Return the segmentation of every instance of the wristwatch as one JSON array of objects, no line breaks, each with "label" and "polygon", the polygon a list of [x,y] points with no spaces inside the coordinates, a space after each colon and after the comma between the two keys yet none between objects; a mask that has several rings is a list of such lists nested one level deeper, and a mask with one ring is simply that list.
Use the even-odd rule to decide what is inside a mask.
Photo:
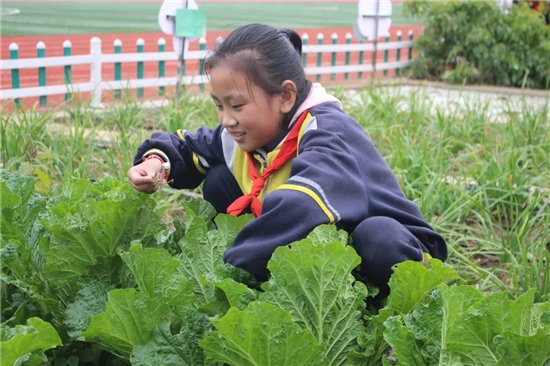
[{"label": "wristwatch", "polygon": [[170,172],[171,166],[170,162],[163,162],[162,165],[164,171],[164,175],[163,176],[165,181],[168,181],[169,176]]}]

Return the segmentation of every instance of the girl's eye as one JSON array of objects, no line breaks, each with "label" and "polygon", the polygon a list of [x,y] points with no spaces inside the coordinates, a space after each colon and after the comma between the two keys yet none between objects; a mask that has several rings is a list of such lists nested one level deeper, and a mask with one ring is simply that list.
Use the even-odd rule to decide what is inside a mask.
[{"label": "girl's eye", "polygon": [[224,108],[220,105],[216,104],[216,108],[219,112],[220,111]]},{"label": "girl's eye", "polygon": [[243,104],[239,104],[237,105],[233,105],[232,108],[236,110],[241,109],[243,106]]}]

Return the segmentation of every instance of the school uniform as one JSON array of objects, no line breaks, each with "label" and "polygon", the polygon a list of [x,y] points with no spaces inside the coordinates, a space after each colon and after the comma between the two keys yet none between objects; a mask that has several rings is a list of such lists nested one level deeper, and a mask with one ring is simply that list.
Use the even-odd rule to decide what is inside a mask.
[{"label": "school uniform", "polygon": [[[313,84],[310,94],[297,111],[289,128],[301,117],[297,138],[296,155],[267,178],[257,197],[261,204],[261,214],[242,229],[223,257],[226,262],[246,270],[261,280],[268,278],[267,263],[276,248],[304,238],[318,225],[331,223],[351,234],[352,244],[362,259],[361,269],[366,278],[387,293],[387,282],[394,264],[407,260],[423,261],[429,256],[444,260],[448,257],[445,240],[426,222],[415,203],[405,197],[393,173],[360,125],[342,110],[340,102],[329,94],[318,84]],[[139,147],[134,163],[138,164],[143,157],[155,153],[171,163],[170,185],[175,188],[194,188],[203,182],[203,196],[220,212],[225,212],[234,200],[254,189],[250,173],[251,160],[260,175],[275,159],[285,142],[286,137],[271,151],[258,150],[249,155],[240,149],[225,129],[221,125],[214,129],[201,128],[194,132],[180,130],[173,134],[156,133]]]}]

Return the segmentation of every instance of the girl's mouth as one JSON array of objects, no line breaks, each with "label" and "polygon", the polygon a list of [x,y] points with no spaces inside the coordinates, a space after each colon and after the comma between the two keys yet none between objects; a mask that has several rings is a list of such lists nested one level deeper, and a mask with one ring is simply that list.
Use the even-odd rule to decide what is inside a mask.
[{"label": "girl's mouth", "polygon": [[237,142],[241,142],[246,134],[245,132],[230,132],[231,135],[233,139]]}]

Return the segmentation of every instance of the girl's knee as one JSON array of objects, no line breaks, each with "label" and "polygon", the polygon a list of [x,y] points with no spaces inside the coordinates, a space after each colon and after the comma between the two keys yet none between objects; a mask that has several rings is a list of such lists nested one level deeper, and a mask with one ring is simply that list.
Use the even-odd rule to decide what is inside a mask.
[{"label": "girl's knee", "polygon": [[[393,218],[378,216],[369,218],[363,221],[356,227],[352,233],[353,242],[356,250],[360,250],[366,254],[373,256],[382,256],[403,255],[408,256],[417,254],[419,261],[422,257],[422,252],[426,250],[421,242],[404,226]],[[413,251],[409,253],[408,248],[413,249]]]},{"label": "girl's knee", "polygon": [[391,269],[393,265],[408,260],[423,261],[423,252],[427,251],[419,240],[406,228],[400,223],[394,219],[389,217],[371,217],[360,223],[354,230],[351,235],[353,245],[362,260],[361,267],[362,274],[371,282],[380,287],[387,287],[387,283],[391,274]]}]

